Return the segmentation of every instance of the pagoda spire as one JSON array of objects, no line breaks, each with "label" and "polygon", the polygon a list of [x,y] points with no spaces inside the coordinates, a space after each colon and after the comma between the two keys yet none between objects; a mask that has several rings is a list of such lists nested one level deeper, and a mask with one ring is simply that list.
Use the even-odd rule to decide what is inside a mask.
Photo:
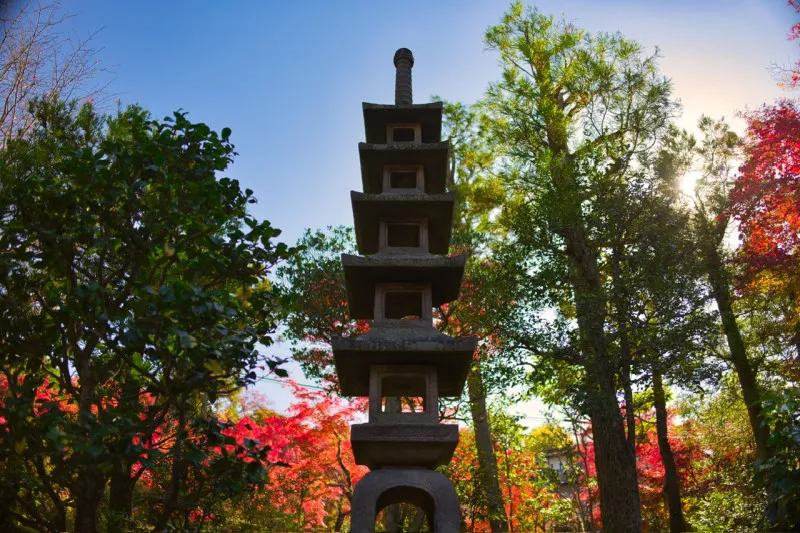
[{"label": "pagoda spire", "polygon": [[406,48],[401,48],[396,51],[393,61],[396,68],[395,85],[395,105],[411,105],[413,102],[412,85],[412,75],[411,70],[414,64],[414,60],[412,52]]}]

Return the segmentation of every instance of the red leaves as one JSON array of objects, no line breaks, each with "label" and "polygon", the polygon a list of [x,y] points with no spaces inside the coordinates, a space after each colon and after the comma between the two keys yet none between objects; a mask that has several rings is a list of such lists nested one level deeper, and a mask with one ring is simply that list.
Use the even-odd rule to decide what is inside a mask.
[{"label": "red leaves", "polygon": [[[779,85],[784,86],[790,89],[797,89],[800,85],[800,59],[787,69],[779,69],[780,75],[783,80]],[[800,39],[800,20],[790,27],[787,37],[790,40],[796,40]],[[789,0],[788,5],[794,9],[798,13],[800,13],[800,1],[796,0]]]},{"label": "red leaves", "polygon": [[291,387],[295,401],[290,407],[288,416],[271,415],[263,418],[253,413],[239,420],[231,432],[238,442],[251,439],[271,448],[267,458],[272,462],[279,462],[283,467],[271,469],[268,490],[257,494],[243,505],[247,507],[264,506],[301,522],[290,524],[292,529],[303,530],[328,528],[326,521],[336,514],[336,509],[347,510],[354,485],[367,471],[366,467],[355,465],[349,440],[349,424],[367,408],[364,399],[349,402],[334,396],[326,395],[323,391],[306,388],[288,379],[286,384]]},{"label": "red leaves", "polygon": [[[788,33],[787,38],[790,40],[795,40],[800,39],[800,21],[791,26],[791,27]],[[800,1],[796,0],[789,0],[788,5],[793,8],[794,8],[797,13],[800,13]]]},{"label": "red leaves", "polygon": [[800,112],[795,102],[784,100],[776,104],[747,114],[748,128],[745,144],[747,159],[741,167],[739,176],[731,192],[731,211],[738,222],[742,241],[740,249],[748,274],[752,277],[765,270],[777,270],[787,273],[797,268],[800,257]]}]

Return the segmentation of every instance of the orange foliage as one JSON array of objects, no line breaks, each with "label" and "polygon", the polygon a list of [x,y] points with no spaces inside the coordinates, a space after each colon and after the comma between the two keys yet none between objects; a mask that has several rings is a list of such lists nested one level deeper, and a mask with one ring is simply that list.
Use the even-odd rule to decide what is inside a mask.
[{"label": "orange foliage", "polygon": [[747,159],[740,169],[740,174],[731,193],[732,211],[739,223],[742,241],[741,250],[744,254],[748,269],[753,272],[774,268],[793,268],[797,266],[800,249],[800,111],[795,103],[786,100],[747,114],[748,130],[746,139]]}]

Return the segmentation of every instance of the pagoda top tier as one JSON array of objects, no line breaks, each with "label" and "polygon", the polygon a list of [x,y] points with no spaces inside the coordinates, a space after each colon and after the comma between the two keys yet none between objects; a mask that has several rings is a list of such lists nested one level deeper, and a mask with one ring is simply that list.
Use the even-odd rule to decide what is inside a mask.
[{"label": "pagoda top tier", "polygon": [[363,103],[366,143],[371,144],[418,143],[438,143],[441,138],[442,113],[443,105],[439,102],[424,104],[413,104],[411,68],[415,65],[412,52],[406,48],[400,48],[395,53],[393,61],[396,68],[395,87],[395,105],[386,105]]},{"label": "pagoda top tier", "polygon": [[[435,143],[440,141],[441,135],[443,105],[441,101],[425,104],[389,105],[362,103],[364,119],[366,142],[372,144],[390,144],[394,142],[404,142],[401,140],[397,140],[397,136],[405,134],[402,128],[393,125],[398,125],[414,123],[420,125],[420,143]],[[395,138],[391,138],[393,133]]]}]

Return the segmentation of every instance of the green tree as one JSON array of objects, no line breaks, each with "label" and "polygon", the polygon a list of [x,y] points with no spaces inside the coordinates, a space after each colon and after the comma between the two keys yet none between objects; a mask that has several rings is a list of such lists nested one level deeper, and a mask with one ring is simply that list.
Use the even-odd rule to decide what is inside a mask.
[{"label": "green tree", "polygon": [[[618,324],[623,318],[627,323],[628,349],[639,386],[651,388],[660,457],[665,471],[663,490],[669,510],[670,531],[677,533],[688,529],[684,514],[678,467],[667,436],[668,419],[665,381],[688,390],[696,390],[715,383],[722,371],[719,361],[713,357],[719,346],[718,315],[709,310],[710,295],[697,260],[691,224],[691,211],[681,197],[679,181],[683,175],[686,156],[681,150],[683,133],[672,127],[658,151],[643,162],[646,169],[641,185],[633,188],[640,193],[632,196],[623,204],[626,212],[637,213],[614,232],[620,235],[636,235],[635,239],[622,249],[622,275],[612,275],[614,286],[619,282],[622,291],[613,291],[617,300],[620,292],[626,295],[622,305],[614,305],[615,310],[625,309],[624,317],[613,317]],[[626,413],[629,442],[634,410],[643,406],[633,404],[629,410],[626,397]]]},{"label": "green tree", "polygon": [[503,202],[504,194],[500,178],[494,171],[498,152],[492,143],[486,118],[478,106],[469,107],[462,104],[445,102],[443,110],[443,135],[449,142],[450,167],[448,177],[448,188],[456,194],[452,249],[467,256],[467,265],[459,299],[437,309],[440,329],[451,336],[477,335],[481,342],[468,374],[466,386],[478,462],[477,478],[486,502],[488,518],[493,533],[508,531],[514,510],[508,511],[501,487],[496,454],[493,445],[496,439],[492,432],[487,400],[494,388],[491,383],[503,382],[495,376],[485,379],[486,374],[498,373],[498,365],[489,359],[497,357],[498,350],[492,338],[496,328],[483,318],[492,299],[501,299],[502,286],[487,283],[491,278],[482,274],[493,267],[488,246],[497,237],[496,232],[502,228],[491,222],[491,211]]},{"label": "green tree", "polygon": [[[271,242],[280,231],[247,215],[247,205],[256,202],[250,190],[242,191],[237,181],[215,176],[226,169],[235,154],[228,128],[217,134],[204,124],[190,122],[182,111],[158,122],[137,106],[128,107],[112,117],[98,116],[92,107],[38,101],[31,112],[39,126],[26,138],[13,139],[0,154],[3,195],[0,201],[0,305],[5,326],[0,334],[0,360],[8,390],[2,410],[9,436],[0,447],[4,477],[26,474],[3,487],[2,499],[19,526],[26,525],[40,531],[64,531],[70,521],[79,532],[95,533],[109,482],[112,511],[130,514],[135,462],[148,469],[159,459],[171,469],[154,526],[162,529],[176,512],[183,514],[189,471],[225,440],[209,409],[217,398],[255,381],[259,362],[274,368],[278,361],[260,355],[257,344],[270,345],[276,307],[267,278],[270,267],[291,252],[285,245]],[[142,442],[164,423],[175,429],[167,458]]]},{"label": "green tree", "polygon": [[[758,462],[756,466],[757,473],[763,483],[772,489],[778,505],[790,517],[800,516],[800,429],[800,391],[795,387],[785,388],[780,394],[769,395],[764,399],[762,415],[771,432],[769,443],[772,454],[768,460]],[[793,526],[797,529],[800,525],[795,523]]]},{"label": "green tree", "polygon": [[693,429],[699,440],[703,459],[692,464],[690,478],[695,486],[689,488],[687,497],[688,509],[687,518],[696,530],[704,532],[727,531],[764,532],[767,528],[764,513],[766,499],[763,489],[752,482],[752,462],[758,458],[749,422],[749,416],[734,372],[728,372],[711,392],[688,395],[679,402],[679,413]]},{"label": "green tree", "polygon": [[298,362],[307,377],[323,382],[333,390],[336,380],[331,349],[331,341],[333,337],[359,334],[368,331],[367,322],[350,319],[341,254],[355,252],[355,242],[352,227],[338,226],[314,231],[307,229],[296,244],[298,252],[277,270],[279,281],[275,289],[281,300],[282,323],[285,327],[284,336],[290,343],[293,358]]},{"label": "green tree", "polygon": [[[765,421],[762,409],[764,391],[758,377],[770,355],[764,352],[754,355],[752,351],[753,345],[749,347],[734,287],[736,272],[731,260],[732,254],[727,244],[732,220],[730,193],[735,177],[735,165],[738,154],[739,139],[724,120],[717,121],[703,116],[698,123],[702,137],[698,143],[691,135],[685,139],[686,149],[693,154],[702,174],[698,180],[693,201],[693,231],[701,267],[720,315],[721,326],[729,348],[724,356],[735,372],[747,410],[759,462],[769,462],[774,455],[770,443],[770,426]],[[785,529],[788,516],[777,508],[779,498],[776,487],[768,486],[769,505],[767,509],[768,520],[776,529]]]},{"label": "green tree", "polygon": [[617,399],[618,384],[626,378],[619,371],[626,363],[614,345],[618,336],[610,331],[608,306],[613,296],[604,282],[610,271],[612,232],[621,210],[615,203],[617,190],[626,190],[637,167],[637,158],[648,151],[665,131],[677,106],[670,100],[670,84],[658,71],[657,56],[645,56],[640,46],[618,35],[590,36],[577,28],[515,2],[499,24],[486,30],[487,47],[498,52],[503,70],[502,79],[489,87],[487,104],[497,142],[506,149],[505,182],[511,196],[500,218],[512,236],[506,242],[506,257],[516,269],[515,284],[527,291],[527,300],[532,306],[560,309],[556,321],[561,327],[561,342],[546,344],[535,334],[535,308],[527,310],[519,324],[529,324],[520,343],[553,367],[557,367],[578,378],[575,392],[592,423],[603,527],[611,531],[641,531],[641,520],[634,453],[627,442]]}]

